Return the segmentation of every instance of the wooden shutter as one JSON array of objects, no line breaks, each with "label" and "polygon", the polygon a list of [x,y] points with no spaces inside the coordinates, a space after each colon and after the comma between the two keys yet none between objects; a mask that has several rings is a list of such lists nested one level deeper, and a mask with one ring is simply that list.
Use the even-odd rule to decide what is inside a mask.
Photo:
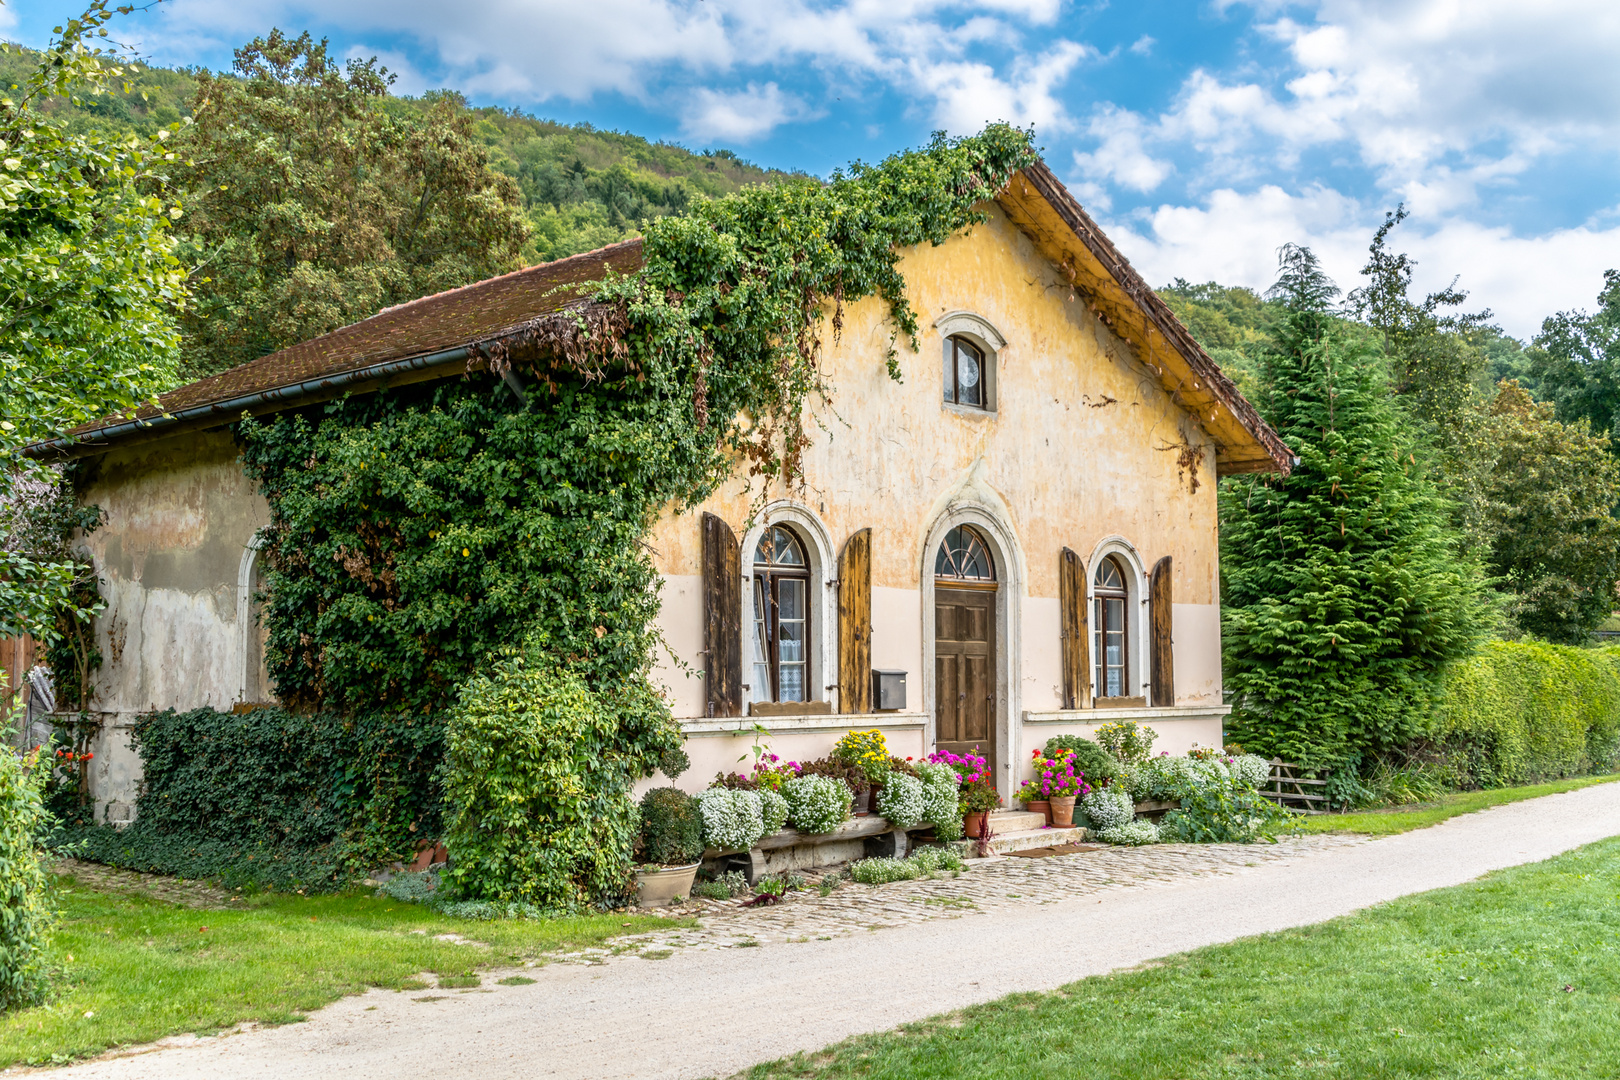
[{"label": "wooden shutter", "polygon": [[740,549],[733,531],[721,518],[706,512],[702,516],[702,552],[708,715],[724,717],[740,716],[742,712],[742,665]]},{"label": "wooden shutter", "polygon": [[843,713],[867,713],[872,711],[871,624],[871,528],[857,531],[847,540],[839,559],[838,583],[838,669],[839,711]]},{"label": "wooden shutter", "polygon": [[1077,709],[1085,707],[1091,696],[1090,679],[1088,605],[1086,599],[1086,573],[1084,561],[1072,550],[1065,547],[1061,552],[1060,567],[1060,636],[1063,682],[1063,709]]},{"label": "wooden shutter", "polygon": [[1155,707],[1175,705],[1173,670],[1172,639],[1172,557],[1164,556],[1154,566],[1150,576],[1149,601],[1151,624],[1151,703]]}]

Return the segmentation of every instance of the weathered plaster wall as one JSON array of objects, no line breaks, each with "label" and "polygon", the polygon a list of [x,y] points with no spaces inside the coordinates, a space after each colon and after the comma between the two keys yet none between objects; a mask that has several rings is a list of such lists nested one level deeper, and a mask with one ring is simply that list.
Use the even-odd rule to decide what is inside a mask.
[{"label": "weathered plaster wall", "polygon": [[[703,668],[699,513],[716,512],[744,539],[752,510],[768,499],[791,498],[820,519],[836,549],[858,529],[873,527],[873,666],[907,670],[911,708],[929,712],[923,567],[933,565],[929,529],[943,514],[968,505],[986,514],[1014,539],[1011,559],[1023,572],[1016,636],[1016,686],[1003,688],[1004,742],[1023,743],[1016,716],[1061,708],[1058,582],[1059,551],[1068,546],[1088,559],[1107,536],[1124,537],[1147,568],[1163,555],[1174,557],[1174,641],[1178,704],[1218,706],[1221,702],[1214,446],[1196,420],[1172,401],[1132,352],[1071,295],[1024,235],[992,207],[990,222],[962,238],[905,252],[901,266],[922,324],[918,352],[896,341],[902,382],[890,381],[883,362],[893,329],[876,300],[847,307],[842,339],[828,343],[824,366],[832,388],[831,405],[817,409],[802,491],[760,490],[734,479],[699,509],[660,521],[652,541],[666,575],[665,639],[696,642],[682,657],[695,671]],[[988,414],[948,407],[940,399],[941,334],[932,324],[943,315],[966,310],[988,320],[1006,341],[996,358],[996,410]],[[673,665],[660,668],[680,717],[701,717],[705,699],[699,679],[672,680]],[[1220,740],[1216,725],[1180,723],[1207,742]],[[668,602],[675,582],[682,582],[679,605]],[[831,597],[816,614],[835,617]]]},{"label": "weathered plaster wall", "polygon": [[82,490],[83,501],[101,506],[106,524],[82,540],[98,572],[108,607],[98,622],[98,643],[105,659],[95,681],[95,706],[105,717],[95,760],[97,809],[118,821],[134,803],[140,763],[128,746],[128,724],[139,713],[155,708],[231,707],[241,691],[242,639],[238,616],[238,586],[244,551],[257,530],[269,522],[269,506],[243,472],[228,431],[187,434],[102,455]]}]

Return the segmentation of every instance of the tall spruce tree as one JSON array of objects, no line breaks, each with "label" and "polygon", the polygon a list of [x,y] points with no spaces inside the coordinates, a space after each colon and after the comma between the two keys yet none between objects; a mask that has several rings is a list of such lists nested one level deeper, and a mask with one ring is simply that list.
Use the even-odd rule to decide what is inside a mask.
[{"label": "tall spruce tree", "polygon": [[1480,576],[1447,523],[1447,506],[1423,474],[1390,397],[1381,361],[1372,348],[1349,341],[1330,308],[1338,291],[1308,249],[1290,245],[1281,251],[1279,279],[1267,297],[1281,301],[1287,312],[1275,329],[1276,344],[1262,356],[1259,406],[1299,461],[1290,475],[1224,480],[1220,495],[1226,685],[1236,692],[1230,733],[1249,749],[1318,767],[1340,764],[1358,753],[1387,754],[1423,733],[1435,681],[1448,663],[1470,653],[1481,628]]}]

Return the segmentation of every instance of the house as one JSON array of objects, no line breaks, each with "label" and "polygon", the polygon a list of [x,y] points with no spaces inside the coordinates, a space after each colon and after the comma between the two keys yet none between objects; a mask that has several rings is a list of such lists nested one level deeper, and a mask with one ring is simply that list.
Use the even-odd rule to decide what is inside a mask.
[{"label": "house", "polygon": [[[663,580],[660,628],[670,653],[656,674],[688,736],[693,789],[746,758],[761,728],[782,757],[820,757],[844,730],[880,728],[900,756],[977,748],[991,760],[1004,798],[1021,781],[1019,763],[1051,736],[1130,718],[1153,726],[1162,750],[1223,742],[1216,477],[1232,473],[1289,470],[1289,451],[1043,164],[1017,172],[978,225],[941,245],[905,250],[899,265],[922,325],[919,352],[900,344],[898,385],[884,367],[892,328],[878,299],[851,304],[822,361],[836,396],[817,418],[800,485],[765,491],[737,476],[696,509],[660,520],[648,540]],[[640,266],[640,242],[632,241],[415,301],[165,395],[162,412],[82,430],[56,450],[92,459],[82,497],[103,507],[107,524],[86,539],[109,603],[97,630],[104,659],[95,690],[104,723],[93,776],[98,807],[109,821],[129,820],[140,764],[127,745],[128,723],[150,708],[220,707],[272,700],[254,608],[258,531],[269,523],[269,505],[243,472],[228,426],[245,412],[260,414],[387,386],[461,376],[504,342],[557,319],[606,272]]]}]

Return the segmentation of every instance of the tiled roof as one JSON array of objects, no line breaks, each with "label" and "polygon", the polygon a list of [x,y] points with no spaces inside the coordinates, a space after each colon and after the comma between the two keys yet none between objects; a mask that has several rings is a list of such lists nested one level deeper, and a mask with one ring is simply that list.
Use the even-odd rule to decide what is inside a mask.
[{"label": "tiled roof", "polygon": [[[181,387],[161,396],[162,412],[175,413],[393,361],[439,352],[490,339],[578,299],[609,270],[625,273],[638,271],[643,261],[641,240],[636,239],[486,280],[391,307],[370,318]],[[91,435],[115,422],[106,420],[73,431],[75,437]],[[159,415],[160,409],[146,408],[136,414],[141,418]]]}]

